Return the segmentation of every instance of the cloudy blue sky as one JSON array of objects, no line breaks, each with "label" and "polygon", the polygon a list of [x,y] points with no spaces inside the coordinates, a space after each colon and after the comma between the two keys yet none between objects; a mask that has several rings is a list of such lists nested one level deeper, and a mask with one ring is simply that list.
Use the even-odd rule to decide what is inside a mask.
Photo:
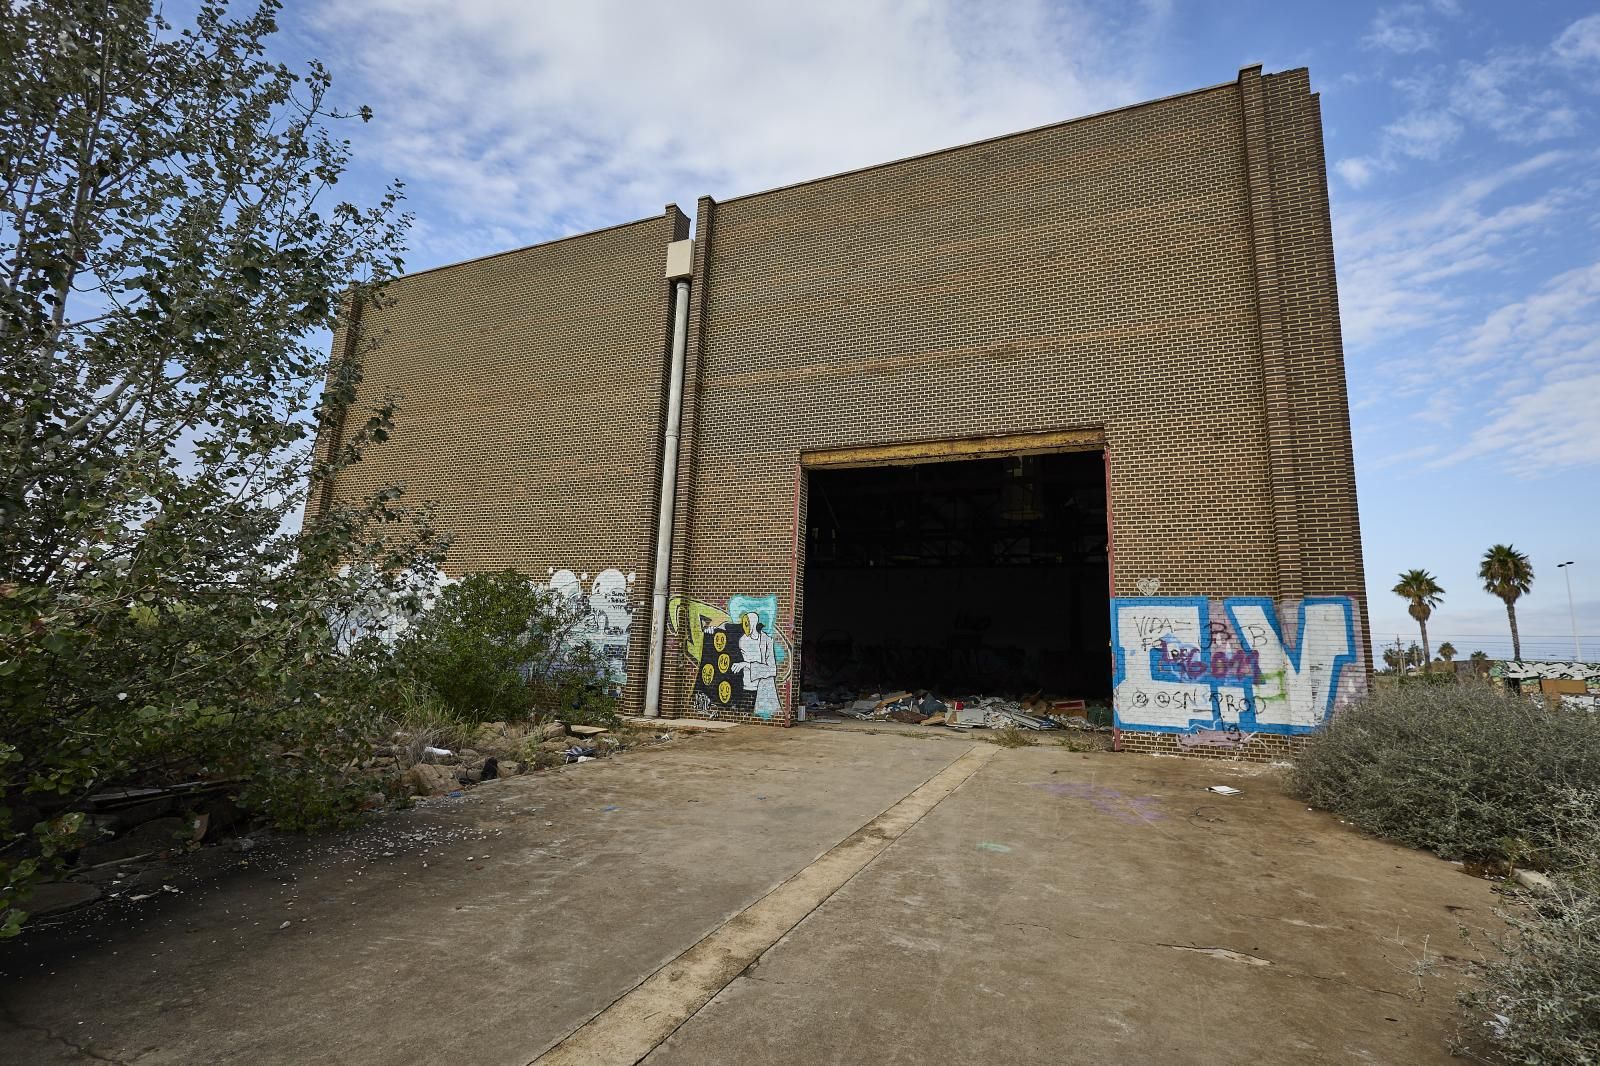
[{"label": "cloudy blue sky", "polygon": [[1571,655],[1566,589],[1555,563],[1570,559],[1588,658],[1600,657],[1600,225],[1600,2],[1429,0],[1397,3],[1013,2],[826,0],[796,3],[460,0],[290,1],[280,47],[284,58],[318,55],[329,65],[345,102],[372,104],[378,119],[356,132],[357,188],[403,178],[417,219],[408,266],[423,268],[656,213],[673,200],[690,212],[699,194],[726,197],[1233,79],[1239,66],[1260,62],[1270,71],[1308,65],[1323,104],[1374,641],[1415,637],[1415,627],[1388,588],[1401,568],[1430,568],[1448,591],[1430,631],[1463,650],[1508,651],[1504,609],[1477,586],[1476,557],[1491,543],[1509,541],[1532,556],[1538,578],[1519,612],[1529,657]]}]

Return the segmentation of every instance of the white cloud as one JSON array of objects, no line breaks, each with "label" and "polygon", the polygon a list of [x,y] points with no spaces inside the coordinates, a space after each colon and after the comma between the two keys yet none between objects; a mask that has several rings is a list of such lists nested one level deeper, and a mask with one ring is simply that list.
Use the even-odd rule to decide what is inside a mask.
[{"label": "white cloud", "polygon": [[[1590,363],[1600,369],[1600,261],[1590,265],[1561,274],[1525,298],[1508,303],[1488,313],[1472,331],[1462,353],[1464,364],[1480,364],[1501,360],[1512,353],[1523,366],[1550,365],[1570,369]],[[1600,413],[1600,402],[1588,405]]]},{"label": "white cloud", "polygon": [[1426,12],[1422,5],[1412,3],[1379,9],[1364,40],[1368,47],[1403,55],[1407,55],[1435,48],[1437,44],[1434,34],[1424,23]]},{"label": "white cloud", "polygon": [[328,43],[351,50],[340,63],[358,68],[386,130],[378,161],[446,203],[459,203],[461,223],[577,230],[656,212],[671,198],[691,213],[696,195],[730,196],[1071,117],[1142,98],[1138,39],[1160,15],[1161,4],[1150,5],[1146,19],[1109,24],[1079,6],[1030,2],[1002,5],[936,0],[823,0],[809,4],[766,5],[717,0],[673,7],[604,0],[562,5],[493,0],[346,0],[317,16]]},{"label": "white cloud", "polygon": [[1560,34],[1552,46],[1554,52],[1559,59],[1568,63],[1600,62],[1600,14],[1593,14],[1575,21]]},{"label": "white cloud", "polygon": [[1378,470],[1398,466],[1414,466],[1427,459],[1434,457],[1439,452],[1439,444],[1424,444],[1389,453],[1374,459],[1363,459],[1360,464],[1363,470]]},{"label": "white cloud", "polygon": [[[1353,350],[1394,342],[1414,330],[1449,326],[1469,305],[1469,298],[1451,287],[1448,281],[1500,266],[1506,245],[1530,240],[1569,197],[1561,188],[1547,188],[1507,203],[1505,194],[1524,181],[1571,159],[1554,150],[1432,191],[1416,202],[1371,202],[1342,205],[1335,219],[1340,272],[1341,316],[1346,340]],[[1397,359],[1390,367],[1391,374],[1417,367],[1421,378],[1431,377],[1431,359],[1417,362]]]},{"label": "white cloud", "polygon": [[[1335,165],[1335,170],[1350,188],[1364,188],[1378,175],[1398,171],[1407,160],[1437,161],[1471,129],[1487,130],[1504,143],[1529,145],[1580,135],[1585,114],[1570,101],[1571,84],[1562,70],[1600,47],[1600,14],[1570,25],[1549,50],[1497,49],[1483,57],[1414,68],[1391,82],[1393,89],[1407,102],[1407,110],[1397,119],[1381,127],[1375,149]],[[1416,4],[1386,10],[1393,19],[1400,11],[1413,20],[1423,18],[1424,11]]]},{"label": "white cloud", "polygon": [[1486,457],[1514,474],[1529,478],[1549,477],[1573,468],[1600,465],[1600,407],[1591,400],[1600,393],[1600,370],[1584,374],[1556,376],[1528,392],[1507,396],[1498,405],[1501,412],[1471,434],[1467,445],[1428,464],[1433,468]]},{"label": "white cloud", "polygon": [[1399,120],[1385,127],[1384,134],[1397,152],[1418,159],[1437,160],[1445,149],[1458,139],[1462,131],[1462,125],[1447,113],[1417,111],[1404,116]]},{"label": "white cloud", "polygon": [[1335,170],[1344,182],[1353,188],[1360,189],[1370,182],[1379,169],[1378,161],[1370,157],[1352,157],[1338,160],[1334,165]]},{"label": "white cloud", "polygon": [[1545,57],[1535,54],[1519,52],[1494,54],[1480,63],[1462,63],[1451,94],[1450,105],[1454,113],[1489,129],[1504,139],[1518,143],[1534,143],[1576,133],[1580,117],[1559,89],[1538,82],[1545,68]]}]

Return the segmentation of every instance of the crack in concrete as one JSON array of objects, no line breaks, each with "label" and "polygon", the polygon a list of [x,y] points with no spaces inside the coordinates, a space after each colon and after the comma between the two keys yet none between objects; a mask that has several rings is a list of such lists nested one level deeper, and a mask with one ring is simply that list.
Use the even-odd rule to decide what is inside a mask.
[{"label": "crack in concrete", "polygon": [[49,1040],[60,1044],[83,1057],[95,1061],[115,1064],[115,1066],[133,1066],[129,1061],[102,1055],[85,1046],[76,1043],[46,1026],[23,1021],[6,1001],[0,999],[0,1014],[13,1029],[39,1033]]},{"label": "crack in concrete", "polygon": [[1255,966],[1274,966],[1272,961],[1261,957],[1227,948],[1214,946],[1204,947],[1182,945],[1166,943],[1159,943],[1154,946],[1197,953],[1224,960],[1233,961]]},{"label": "crack in concrete", "polygon": [[1005,923],[1008,927],[1039,929],[1052,935],[1085,942],[1114,944],[1131,947],[1156,948],[1194,952],[1232,961],[1239,961],[1255,966],[1273,966],[1275,973],[1285,977],[1306,979],[1325,982],[1378,995],[1394,997],[1421,1005],[1423,1000],[1402,992],[1369,986],[1343,978],[1323,975],[1286,967],[1261,957],[1220,947],[1203,947],[1109,937],[1087,935],[1056,929],[1037,923]]}]

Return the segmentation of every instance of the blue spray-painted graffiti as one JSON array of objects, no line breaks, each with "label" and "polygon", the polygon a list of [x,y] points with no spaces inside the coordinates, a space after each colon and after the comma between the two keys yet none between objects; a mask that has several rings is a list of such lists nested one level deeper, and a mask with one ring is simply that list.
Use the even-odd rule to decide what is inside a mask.
[{"label": "blue spray-painted graffiti", "polygon": [[1204,597],[1150,597],[1111,600],[1115,717],[1119,728],[1190,734],[1221,730],[1294,735],[1312,732],[1364,688],[1353,600],[1347,597],[1313,597],[1298,602],[1292,639],[1285,636],[1277,605],[1266,597],[1237,597],[1214,601]]}]

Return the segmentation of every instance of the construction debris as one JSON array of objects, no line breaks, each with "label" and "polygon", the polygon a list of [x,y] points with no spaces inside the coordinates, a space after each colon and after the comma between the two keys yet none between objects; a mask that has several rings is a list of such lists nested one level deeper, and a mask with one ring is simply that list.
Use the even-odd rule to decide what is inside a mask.
[{"label": "construction debris", "polygon": [[808,718],[844,718],[865,721],[886,721],[956,729],[986,728],[993,729],[1015,728],[1040,731],[1066,728],[1108,733],[1109,727],[1091,723],[1087,702],[1080,699],[1055,699],[1036,693],[1018,700],[992,696],[943,698],[931,692],[899,690],[886,693],[812,692],[803,693]]}]

